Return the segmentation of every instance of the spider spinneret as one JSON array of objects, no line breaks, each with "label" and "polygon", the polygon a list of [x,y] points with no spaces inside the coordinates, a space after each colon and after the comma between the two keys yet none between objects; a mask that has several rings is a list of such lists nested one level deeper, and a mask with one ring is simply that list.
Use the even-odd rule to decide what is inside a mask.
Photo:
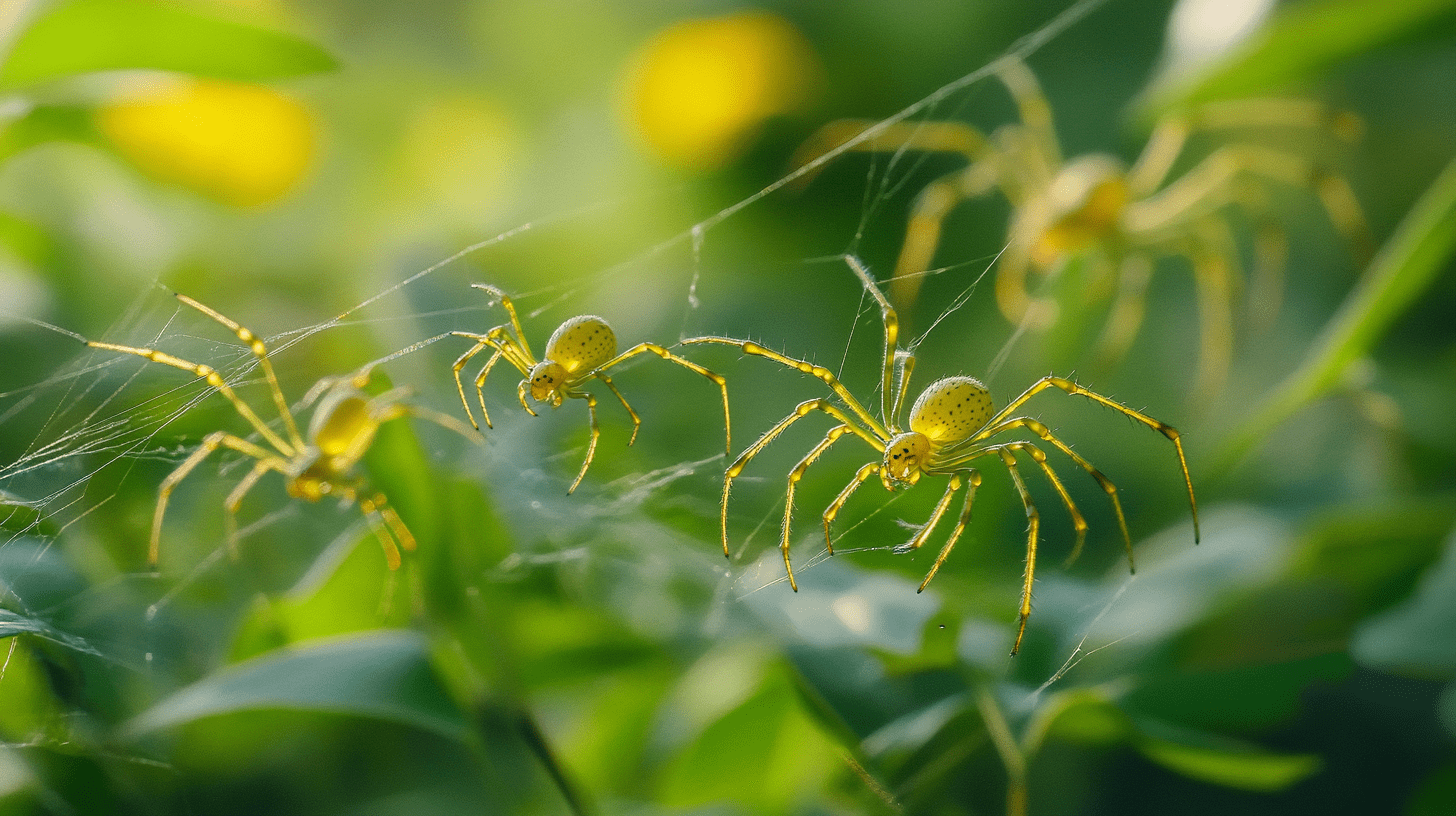
[{"label": "spider spinneret", "polygon": [[451,334],[472,340],[476,343],[453,363],[453,372],[460,398],[473,427],[479,429],[464,389],[461,371],[472,359],[489,347],[493,351],[474,381],[483,420],[488,428],[493,427],[484,401],[483,386],[491,370],[503,358],[523,376],[517,387],[518,402],[529,415],[538,416],[527,401],[527,394],[536,402],[560,408],[566,398],[583,399],[588,407],[590,435],[584,462],[567,492],[571,495],[582,481],[594,457],[600,431],[596,416],[596,397],[580,387],[592,379],[600,380],[624,407],[634,426],[627,444],[633,445],[642,421],[605,371],[642,353],[651,353],[701,375],[720,387],[725,427],[725,450],[731,452],[731,433],[726,379],[654,343],[640,343],[618,354],[615,334],[605,319],[594,315],[577,316],[564,321],[549,338],[543,359],[537,360],[531,350],[511,299],[499,287],[477,282],[472,287],[487,292],[499,302],[510,320],[482,334],[454,330]]},{"label": "spider spinneret", "polygon": [[994,438],[1021,428],[1062,453],[1095,480],[1110,500],[1133,569],[1131,539],[1115,484],[1040,421],[1016,412],[1035,395],[1050,388],[1092,400],[1159,432],[1173,444],[1192,509],[1195,543],[1199,536],[1196,501],[1178,431],[1172,427],[1061,377],[1044,376],[997,412],[986,387],[972,377],[952,376],[935,381],[919,395],[910,410],[908,426],[898,423],[916,360],[912,352],[898,348],[898,316],[878,285],[857,258],[845,256],[849,266],[880,307],[885,337],[881,387],[881,422],[827,368],[775,352],[754,342],[719,336],[684,339],[683,343],[733,345],[749,355],[764,357],[822,380],[844,407],[822,398],[804,401],[744,450],[725,470],[720,517],[724,555],[731,558],[728,533],[728,502],[732,484],[753,458],[793,424],[815,412],[825,413],[837,422],[788,474],[780,547],[790,587],[798,591],[790,556],[791,530],[795,489],[810,466],[828,449],[847,434],[861,438],[880,455],[862,466],[821,515],[827,551],[834,553],[831,524],[862,483],[876,476],[887,491],[917,484],[923,476],[948,476],[947,487],[926,521],[896,552],[912,552],[925,544],[960,491],[966,491],[959,518],[920,586],[921,592],[930,583],[968,525],[975,491],[981,483],[981,475],[970,463],[993,455],[1007,470],[1028,517],[1027,551],[1016,638],[1010,654],[1019,652],[1030,610],[1040,524],[1039,514],[1019,470],[1017,453],[1029,458],[1047,478],[1069,515],[1077,534],[1069,562],[1079,555],[1089,526],[1039,445],[1021,440],[998,441]]}]

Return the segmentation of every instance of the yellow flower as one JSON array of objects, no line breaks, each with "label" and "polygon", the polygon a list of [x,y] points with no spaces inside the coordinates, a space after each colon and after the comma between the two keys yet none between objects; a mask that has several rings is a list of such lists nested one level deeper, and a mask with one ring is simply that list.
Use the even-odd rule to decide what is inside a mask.
[{"label": "yellow flower", "polygon": [[224,203],[239,206],[257,206],[272,203],[290,192],[308,171],[316,151],[317,129],[312,113],[298,101],[264,86],[203,79],[183,79],[108,103],[97,111],[97,125],[119,152],[151,177],[187,188]]},{"label": "yellow flower", "polygon": [[764,12],[745,12],[717,18],[679,22],[658,33],[637,52],[626,77],[625,112],[646,145],[662,159],[675,164],[700,169],[714,168],[737,156],[766,117],[794,111],[806,102],[817,74],[817,62],[806,39],[783,18]]}]

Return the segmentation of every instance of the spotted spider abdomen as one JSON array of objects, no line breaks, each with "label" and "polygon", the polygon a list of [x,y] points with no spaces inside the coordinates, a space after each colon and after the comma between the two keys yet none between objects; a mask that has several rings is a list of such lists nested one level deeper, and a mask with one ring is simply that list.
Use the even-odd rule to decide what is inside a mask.
[{"label": "spotted spider abdomen", "polygon": [[545,359],[560,364],[569,375],[593,370],[614,357],[617,352],[617,341],[613,331],[605,319],[591,314],[572,318],[562,323],[549,338],[544,355]]},{"label": "spotted spider abdomen", "polygon": [[974,378],[962,376],[942,378],[928,386],[915,402],[910,413],[909,426],[912,431],[922,434],[936,444],[945,444],[968,438],[985,426],[994,413],[992,401],[986,387]]}]

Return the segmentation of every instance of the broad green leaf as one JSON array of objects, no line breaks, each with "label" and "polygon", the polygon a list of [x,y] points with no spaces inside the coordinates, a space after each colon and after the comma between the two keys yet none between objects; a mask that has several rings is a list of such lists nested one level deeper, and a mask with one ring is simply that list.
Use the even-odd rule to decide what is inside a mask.
[{"label": "broad green leaf", "polygon": [[1215,469],[1224,473],[1275,426],[1336,386],[1350,365],[1363,358],[1394,321],[1436,280],[1456,249],[1456,161],[1450,163],[1408,213],[1339,310],[1312,345],[1305,360],[1232,436],[1226,445]]},{"label": "broad green leaf", "polygon": [[1332,67],[1379,48],[1405,41],[1449,35],[1456,26],[1456,3],[1451,0],[1405,0],[1401,2],[1370,2],[1366,0],[1332,0],[1294,4],[1279,11],[1267,26],[1221,62],[1190,79],[1156,85],[1139,107],[1148,120],[1173,107],[1219,99],[1266,95],[1329,71]]},{"label": "broad green leaf", "polygon": [[209,16],[185,4],[155,0],[72,0],[39,17],[15,42],[0,69],[0,88],[16,88],[77,74],[118,69],[160,69],[241,81],[262,81],[330,70],[337,66],[335,60],[320,47],[289,34]]},{"label": "broad green leaf", "polygon": [[1187,777],[1227,787],[1260,792],[1273,792],[1282,790],[1317,772],[1321,766],[1320,757],[1312,754],[1283,754],[1243,745],[1194,745],[1144,734],[1138,741],[1139,751],[1150,760]]},{"label": "broad green leaf", "polygon": [[82,638],[58,630],[46,621],[29,617],[4,609],[0,609],[0,639],[23,634],[30,634],[66,647],[75,651],[99,657],[103,655]]},{"label": "broad green leaf", "polygon": [[234,665],[179,691],[128,723],[127,732],[138,734],[170,728],[207,717],[248,710],[285,709],[340,713],[396,721],[465,742],[470,730],[464,716],[451,701],[431,666],[427,642],[415,633],[390,631],[291,648]]},{"label": "broad green leaf", "polygon": [[792,812],[794,802],[805,796],[832,771],[839,752],[799,709],[797,697],[789,681],[779,673],[771,673],[763,687],[745,702],[705,728],[668,767],[661,789],[662,800],[668,807],[682,808],[728,800],[758,811],[774,813]]},{"label": "broad green leaf", "polygon": [[1362,664],[1383,670],[1449,677],[1456,669],[1456,639],[1451,636],[1456,630],[1456,533],[1447,538],[1444,556],[1422,579],[1414,595],[1406,601],[1369,620],[1356,631],[1350,646],[1352,656]]}]

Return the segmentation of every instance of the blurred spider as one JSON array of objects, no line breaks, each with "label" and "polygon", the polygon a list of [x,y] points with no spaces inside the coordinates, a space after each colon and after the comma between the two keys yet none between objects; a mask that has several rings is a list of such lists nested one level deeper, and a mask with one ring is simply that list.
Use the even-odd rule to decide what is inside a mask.
[{"label": "blurred spider", "polygon": [[1096,481],[1111,501],[1133,569],[1131,542],[1116,486],[1039,421],[1016,411],[1033,396],[1049,388],[1085,397],[1157,430],[1173,443],[1192,507],[1195,543],[1199,537],[1196,502],[1178,432],[1174,428],[1063,378],[1045,376],[997,412],[985,386],[969,376],[944,377],[927,386],[911,407],[907,427],[898,422],[916,360],[911,352],[897,347],[898,321],[896,313],[866,269],[852,256],[848,264],[881,308],[886,347],[881,380],[881,422],[826,368],[774,352],[753,342],[717,336],[693,337],[682,342],[734,345],[747,354],[764,357],[824,381],[849,412],[824,399],[807,399],[742,452],[726,469],[721,507],[723,550],[728,556],[727,511],[732,483],[750,461],[791,425],[818,410],[839,422],[789,472],[780,546],[790,585],[797,591],[789,555],[795,487],[811,464],[847,433],[865,440],[881,457],[864,465],[821,515],[828,552],[833,553],[831,523],[859,486],[875,475],[887,491],[917,484],[922,476],[949,476],[947,488],[925,524],[895,552],[915,552],[928,540],[962,486],[967,491],[959,519],[920,586],[922,592],[939,570],[969,522],[973,497],[982,477],[970,464],[983,457],[996,456],[1008,471],[1029,519],[1026,566],[1021,596],[1017,636],[1011,654],[1018,652],[1030,611],[1040,517],[1019,471],[1016,454],[1026,455],[1041,469],[1069,512],[1077,537],[1069,562],[1080,553],[1088,525],[1041,449],[1026,441],[994,442],[993,438],[1017,429],[1025,429],[1070,458]]},{"label": "blurred spider", "polygon": [[1264,223],[1255,240],[1255,266],[1250,303],[1266,319],[1278,310],[1286,241],[1282,231],[1267,214],[1269,195],[1276,186],[1315,190],[1333,224],[1365,255],[1370,244],[1365,220],[1348,182],[1306,156],[1251,141],[1225,142],[1176,179],[1169,176],[1191,135],[1201,131],[1281,128],[1331,133],[1347,142],[1359,137],[1358,118],[1306,100],[1266,99],[1215,102],[1160,120],[1138,159],[1129,168],[1112,155],[1092,154],[1064,160],[1053,126],[1052,112],[1033,73],[1019,60],[1007,57],[996,70],[1019,110],[1021,122],[1000,127],[988,138],[970,125],[954,122],[897,122],[883,126],[871,120],[840,120],[823,127],[799,152],[806,161],[860,137],[845,150],[950,152],[965,155],[969,164],[932,182],[916,197],[890,290],[901,309],[911,305],[935,253],[945,217],[962,202],[999,189],[1014,209],[995,284],[998,307],[1011,322],[1043,330],[1056,321],[1057,303],[1027,294],[1027,270],[1054,276],[1075,259],[1087,265],[1090,298],[1117,286],[1114,301],[1097,346],[1101,360],[1121,359],[1143,321],[1148,283],[1157,257],[1186,255],[1192,265],[1201,311],[1200,368],[1194,388],[1195,398],[1216,394],[1227,375],[1232,347],[1230,292],[1239,284],[1239,251],[1229,223],[1229,208],[1241,208]]},{"label": "blurred spider", "polygon": [[89,347],[134,355],[195,374],[227,399],[263,441],[259,443],[224,431],[213,432],[162,482],[154,516],[147,559],[154,568],[158,562],[163,518],[173,490],[205,459],[220,448],[228,448],[255,460],[251,469],[224,500],[229,546],[236,554],[236,514],[245,495],[270,471],[284,476],[286,492],[293,498],[316,502],[325,497],[337,497],[343,506],[357,505],[382,546],[389,569],[398,569],[401,563],[400,549],[414,551],[417,542],[382,492],[372,491],[353,470],[372,445],[379,425],[410,414],[440,422],[428,412],[399,402],[408,389],[397,388],[373,397],[362,391],[370,379],[370,366],[348,377],[322,379],[307,393],[301,406],[314,406],[306,436],[302,434],[282,392],[263,343],[253,332],[209,307],[180,293],[177,299],[233,331],[257,358],[283,426],[281,434],[264,422],[213,367],[185,360],[159,350],[86,340]]},{"label": "blurred spider", "polygon": [[624,407],[634,425],[627,445],[633,445],[642,421],[606,373],[607,369],[647,351],[708,378],[721,389],[725,426],[725,449],[731,453],[731,436],[726,380],[721,376],[679,356],[660,345],[643,342],[618,354],[615,334],[604,318],[591,315],[576,316],[562,323],[548,339],[543,360],[537,361],[531,350],[511,300],[503,291],[489,284],[477,283],[471,285],[497,298],[509,317],[509,323],[494,327],[484,334],[456,331],[451,334],[476,341],[475,345],[456,360],[453,369],[461,400],[473,426],[479,429],[465,394],[460,372],[473,358],[488,347],[494,350],[474,381],[485,426],[493,428],[484,402],[483,385],[493,367],[503,358],[524,375],[516,390],[521,407],[532,416],[538,416],[525,399],[528,393],[537,402],[559,407],[565,398],[585,399],[589,413],[590,435],[583,465],[566,493],[571,494],[581,483],[592,461],[600,432],[595,413],[596,397],[580,387],[592,378],[602,381]]}]

